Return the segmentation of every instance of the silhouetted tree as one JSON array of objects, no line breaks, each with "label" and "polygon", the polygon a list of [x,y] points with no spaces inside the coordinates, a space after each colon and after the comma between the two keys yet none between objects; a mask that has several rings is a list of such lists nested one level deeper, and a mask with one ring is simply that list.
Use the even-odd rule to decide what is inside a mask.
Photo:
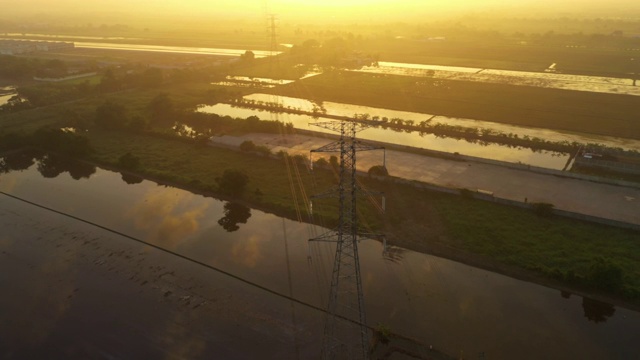
[{"label": "silhouetted tree", "polygon": [[255,55],[253,51],[249,50],[247,50],[241,57],[242,61],[247,62],[251,62],[255,59]]},{"label": "silhouetted tree", "polygon": [[218,184],[219,191],[225,194],[233,196],[240,196],[244,191],[248,182],[248,176],[243,172],[238,170],[234,170],[226,169],[223,174],[222,177],[215,179]]},{"label": "silhouetted tree", "polygon": [[247,220],[251,217],[251,212],[249,208],[240,204],[231,202],[224,203],[224,217],[218,220],[218,224],[224,228],[228,232],[233,232],[239,229],[238,223],[246,224]]}]

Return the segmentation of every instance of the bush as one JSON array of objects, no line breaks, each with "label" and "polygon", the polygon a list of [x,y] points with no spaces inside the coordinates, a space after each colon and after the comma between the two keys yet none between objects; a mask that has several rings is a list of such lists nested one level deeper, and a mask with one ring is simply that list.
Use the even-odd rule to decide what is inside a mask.
[{"label": "bush", "polygon": [[612,291],[617,291],[622,287],[623,281],[623,272],[621,266],[610,259],[602,257],[598,257],[591,262],[588,278],[590,284],[601,290]]},{"label": "bush", "polygon": [[131,170],[135,169],[139,166],[140,162],[139,158],[129,152],[127,152],[127,153],[121,156],[118,161],[119,166],[123,167],[123,168]]},{"label": "bush", "polygon": [[248,152],[255,151],[256,149],[256,145],[251,140],[247,140],[240,144],[240,150],[244,152]]},{"label": "bush", "polygon": [[377,166],[373,166],[368,170],[368,174],[374,176],[389,176],[388,171],[386,167],[381,165],[375,165]]},{"label": "bush", "polygon": [[332,155],[329,160],[329,164],[335,169],[337,169],[339,166],[338,158],[334,155]]},{"label": "bush", "polygon": [[315,161],[314,162],[315,165],[321,167],[325,167],[329,165],[329,162],[323,157]]},{"label": "bush", "polygon": [[266,146],[260,145],[258,146],[256,146],[254,151],[258,153],[259,154],[264,155],[266,156],[271,155],[271,149]]},{"label": "bush", "polygon": [[226,169],[223,174],[222,177],[215,179],[218,184],[218,188],[221,193],[234,196],[241,196],[245,189],[249,179],[247,175],[243,172],[238,170],[234,170]]}]

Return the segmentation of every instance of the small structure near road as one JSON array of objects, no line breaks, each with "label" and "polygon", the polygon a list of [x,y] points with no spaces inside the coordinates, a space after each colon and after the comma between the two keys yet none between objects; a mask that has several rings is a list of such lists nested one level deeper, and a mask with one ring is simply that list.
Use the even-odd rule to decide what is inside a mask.
[{"label": "small structure near road", "polygon": [[58,51],[56,50],[74,49],[76,45],[72,42],[60,42],[46,41],[24,40],[0,40],[0,55],[18,55],[39,52]]}]

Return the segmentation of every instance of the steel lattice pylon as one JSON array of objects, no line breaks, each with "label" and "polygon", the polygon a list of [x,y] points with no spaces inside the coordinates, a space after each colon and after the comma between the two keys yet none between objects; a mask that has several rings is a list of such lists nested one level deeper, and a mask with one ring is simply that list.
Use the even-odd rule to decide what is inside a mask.
[{"label": "steel lattice pylon", "polygon": [[358,253],[358,242],[361,235],[358,230],[357,217],[357,194],[359,190],[356,180],[356,152],[383,148],[363,144],[356,140],[356,133],[371,126],[362,122],[348,121],[339,122],[319,122],[312,125],[339,132],[340,140],[310,152],[340,152],[339,184],[336,190],[320,196],[321,197],[329,195],[337,196],[339,200],[339,216],[337,228],[310,241],[325,241],[336,242],[336,247],[322,348],[322,359],[368,359],[368,336]]}]

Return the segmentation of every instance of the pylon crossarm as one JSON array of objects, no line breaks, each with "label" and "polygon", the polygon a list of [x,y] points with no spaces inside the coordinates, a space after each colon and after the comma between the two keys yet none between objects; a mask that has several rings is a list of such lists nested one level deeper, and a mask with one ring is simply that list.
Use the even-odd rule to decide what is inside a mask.
[{"label": "pylon crossarm", "polygon": [[360,231],[357,235],[359,241],[362,240],[381,240],[385,238],[385,235],[381,233],[360,233]]},{"label": "pylon crossarm", "polygon": [[354,147],[356,151],[364,151],[377,150],[384,149],[384,147],[383,146],[373,145],[366,144],[356,139],[353,143]]},{"label": "pylon crossarm", "polygon": [[332,230],[330,231],[325,233],[315,238],[309,240],[309,241],[322,242],[337,242],[338,240],[338,234],[336,230]]},{"label": "pylon crossarm", "polygon": [[359,196],[371,196],[378,195],[383,196],[385,192],[367,190],[358,185],[356,189],[358,197]]},{"label": "pylon crossarm", "polygon": [[323,146],[317,149],[311,150],[311,153],[320,152],[340,152],[341,150],[341,143],[339,142],[335,142]]},{"label": "pylon crossarm", "polygon": [[359,121],[335,121],[321,122],[311,123],[310,125],[316,126],[337,132],[341,132],[344,130],[346,130],[345,127],[350,126],[351,127],[350,132],[356,133],[372,127],[376,123],[371,123],[363,121],[357,120]]},{"label": "pylon crossarm", "polygon": [[330,198],[334,198],[339,196],[339,188],[336,187],[323,193],[318,194],[310,196],[312,197],[310,198],[314,200],[317,199]]}]

